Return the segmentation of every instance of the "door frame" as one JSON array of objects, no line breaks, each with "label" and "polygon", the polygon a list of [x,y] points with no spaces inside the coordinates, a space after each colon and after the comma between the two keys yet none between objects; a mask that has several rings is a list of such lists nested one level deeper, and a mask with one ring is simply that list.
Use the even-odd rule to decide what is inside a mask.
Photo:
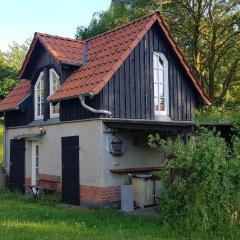
[{"label": "door frame", "polygon": [[32,167],[31,172],[31,185],[37,185],[37,182],[38,178],[37,180],[36,164],[37,162],[36,161],[37,155],[36,148],[38,145],[38,169],[39,167],[39,151],[40,141],[38,140],[34,140],[32,141],[31,142],[31,163]]}]

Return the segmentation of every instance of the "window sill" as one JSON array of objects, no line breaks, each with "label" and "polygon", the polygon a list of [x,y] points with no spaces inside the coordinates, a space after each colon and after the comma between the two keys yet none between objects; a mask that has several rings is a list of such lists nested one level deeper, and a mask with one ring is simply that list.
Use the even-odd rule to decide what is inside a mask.
[{"label": "window sill", "polygon": [[155,115],[155,120],[158,121],[171,121],[171,119],[169,115]]}]

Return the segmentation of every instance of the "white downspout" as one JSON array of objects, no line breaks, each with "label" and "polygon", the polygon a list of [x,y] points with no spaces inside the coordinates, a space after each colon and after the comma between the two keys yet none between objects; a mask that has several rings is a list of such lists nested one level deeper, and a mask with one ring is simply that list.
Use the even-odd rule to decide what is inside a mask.
[{"label": "white downspout", "polygon": [[111,116],[112,114],[112,112],[106,110],[102,110],[102,109],[97,110],[89,106],[85,103],[85,97],[87,96],[83,95],[79,95],[79,97],[82,107],[93,113],[102,114]]}]

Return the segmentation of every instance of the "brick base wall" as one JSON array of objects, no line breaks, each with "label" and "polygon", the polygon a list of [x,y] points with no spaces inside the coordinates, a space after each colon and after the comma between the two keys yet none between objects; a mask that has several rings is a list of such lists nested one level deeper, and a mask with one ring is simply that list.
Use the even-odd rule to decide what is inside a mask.
[{"label": "brick base wall", "polygon": [[111,187],[98,187],[92,186],[80,185],[80,194],[81,200],[89,201],[91,202],[102,203],[102,204],[120,201],[120,188],[119,186]]},{"label": "brick base wall", "polygon": [[[119,202],[121,198],[120,191],[120,186],[104,187],[89,186],[85,185],[80,185],[80,199],[84,201],[89,202],[101,204],[113,203],[114,202]],[[60,193],[62,189],[62,185],[61,181],[55,182],[57,181],[52,181],[40,178],[40,185],[43,187],[50,188],[54,187]],[[31,178],[26,176],[25,180],[25,184],[26,186],[31,185]],[[7,180],[9,180],[9,176],[7,176]]]}]

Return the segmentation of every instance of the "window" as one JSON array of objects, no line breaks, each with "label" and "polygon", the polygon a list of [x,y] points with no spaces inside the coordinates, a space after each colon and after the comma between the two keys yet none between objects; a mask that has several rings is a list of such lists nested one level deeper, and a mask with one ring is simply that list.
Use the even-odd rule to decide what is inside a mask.
[{"label": "window", "polygon": [[[60,84],[60,82],[58,74],[56,73],[54,69],[50,69],[49,73],[50,75],[50,95],[51,95],[59,88]],[[51,118],[55,117],[59,117],[59,103],[55,105],[51,104],[50,105],[50,116]]]},{"label": "window", "polygon": [[44,74],[45,73],[41,72],[38,78],[34,88],[35,104],[35,119],[43,119],[44,107]]},{"label": "window", "polygon": [[154,103],[155,117],[159,119],[159,116],[168,116],[169,114],[169,99],[168,78],[168,61],[164,54],[158,52],[154,52],[153,56],[154,86]]}]

